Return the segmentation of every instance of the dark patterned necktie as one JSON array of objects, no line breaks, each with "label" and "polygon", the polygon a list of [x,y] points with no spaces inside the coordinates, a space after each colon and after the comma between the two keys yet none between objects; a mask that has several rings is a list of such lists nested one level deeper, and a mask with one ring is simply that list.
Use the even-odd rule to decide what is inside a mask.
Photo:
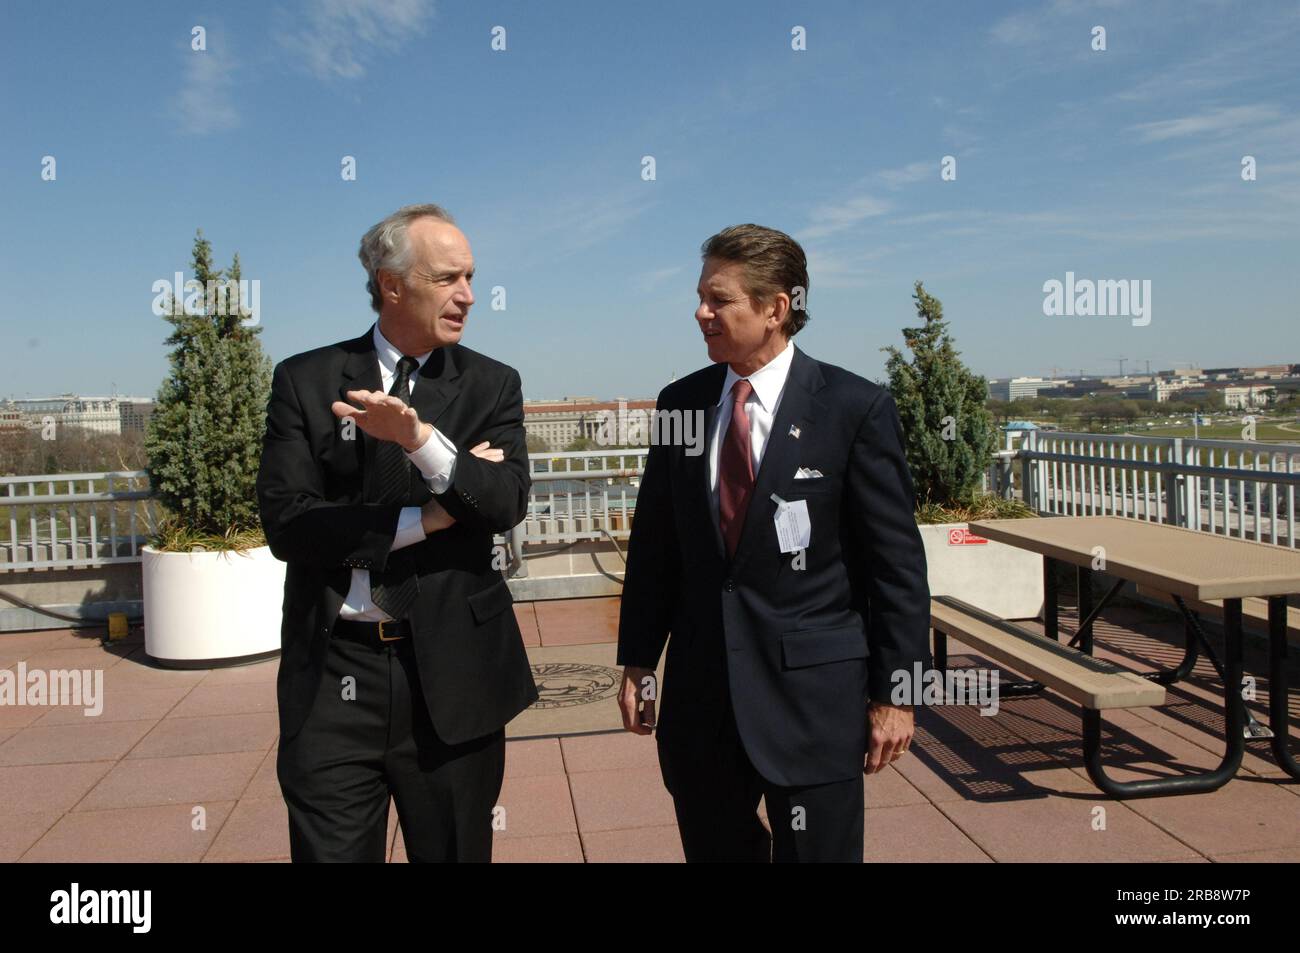
[{"label": "dark patterned necktie", "polygon": [[755,481],[750,438],[750,421],[745,409],[745,403],[754,390],[749,381],[742,379],[734,383],[731,394],[731,418],[719,455],[719,515],[720,529],[726,545],[728,557],[733,557],[737,548]]},{"label": "dark patterned necktie", "polygon": [[[409,550],[403,549],[390,554],[386,569],[382,572],[371,571],[371,597],[374,604],[396,620],[405,619],[418,594],[419,587]],[[375,441],[373,503],[406,503],[410,489],[412,465],[401,445],[390,441]],[[418,359],[404,355],[398,362],[394,382],[388,393],[410,406],[410,376],[419,366]]]}]

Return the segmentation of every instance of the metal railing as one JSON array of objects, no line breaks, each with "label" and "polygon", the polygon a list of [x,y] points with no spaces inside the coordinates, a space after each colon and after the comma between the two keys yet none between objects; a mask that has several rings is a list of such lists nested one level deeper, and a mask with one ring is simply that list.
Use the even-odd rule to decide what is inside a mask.
[{"label": "metal railing", "polygon": [[[92,567],[140,561],[140,552],[157,526],[158,512],[150,491],[147,471],[132,471],[0,477],[0,571]],[[497,541],[509,543],[511,575],[518,570],[525,544],[573,544],[604,539],[627,540],[638,486],[648,450],[643,449],[542,453],[530,454],[529,467],[533,482],[526,521]]]},{"label": "metal railing", "polygon": [[156,529],[157,512],[145,470],[0,477],[0,507],[6,511],[0,525],[0,570],[81,568],[140,561],[140,549]]},{"label": "metal railing", "polygon": [[634,450],[609,450],[530,454],[530,473],[533,483],[521,540],[524,544],[574,543],[605,538],[626,539],[629,535],[639,481],[644,469],[648,449]]},{"label": "metal railing", "polygon": [[1014,455],[1020,464],[1020,487],[1024,501],[1039,513],[1059,515],[1118,515],[1278,545],[1296,546],[1296,489],[1300,484],[1300,445],[1256,442],[1032,431]]},{"label": "metal railing", "polygon": [[[1039,431],[1029,433],[1020,448],[1000,451],[991,468],[989,485],[1009,495],[1017,492],[1034,511],[1047,515],[1119,515],[1292,547],[1297,543],[1296,505],[1300,480],[1300,445]],[[156,525],[157,515],[145,471],[0,477],[0,570],[76,568],[135,562]],[[523,546],[559,546],[628,538],[648,449],[530,453],[529,466],[533,482],[526,520],[501,539],[509,544],[511,576],[521,572]]]}]

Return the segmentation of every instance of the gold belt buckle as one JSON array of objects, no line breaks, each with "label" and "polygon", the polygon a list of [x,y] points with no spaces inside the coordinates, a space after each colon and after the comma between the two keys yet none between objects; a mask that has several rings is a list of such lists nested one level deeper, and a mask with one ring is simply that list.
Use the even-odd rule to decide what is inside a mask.
[{"label": "gold belt buckle", "polygon": [[405,637],[403,635],[389,637],[384,634],[384,628],[386,624],[391,624],[396,625],[401,624],[393,620],[378,622],[379,630],[379,639],[383,642],[388,642],[400,640]]}]

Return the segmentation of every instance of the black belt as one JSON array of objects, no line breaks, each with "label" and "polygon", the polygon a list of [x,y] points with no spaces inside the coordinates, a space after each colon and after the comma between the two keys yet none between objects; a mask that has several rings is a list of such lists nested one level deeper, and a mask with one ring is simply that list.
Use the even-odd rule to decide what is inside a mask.
[{"label": "black belt", "polygon": [[339,638],[377,648],[389,643],[396,643],[409,638],[413,634],[408,620],[377,622],[340,619],[335,620],[332,637]]}]

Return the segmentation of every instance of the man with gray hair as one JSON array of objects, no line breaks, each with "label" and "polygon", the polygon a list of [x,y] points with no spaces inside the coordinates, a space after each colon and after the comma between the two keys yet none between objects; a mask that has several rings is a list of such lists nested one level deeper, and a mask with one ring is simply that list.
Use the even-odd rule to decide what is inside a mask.
[{"label": "man with gray hair", "polygon": [[277,772],[288,810],[293,861],[383,861],[386,849],[389,797],[395,800],[406,851],[411,861],[488,861],[504,765],[504,725],[538,698],[493,537],[524,520],[530,487],[520,379],[516,370],[460,345],[473,299],[474,261],[467,239],[444,210],[434,204],[402,207],[364,234],[359,253],[377,322],[360,337],[297,354],[276,366],[257,487],[262,525],[273,554],[287,563],[278,690],[280,729]]}]

